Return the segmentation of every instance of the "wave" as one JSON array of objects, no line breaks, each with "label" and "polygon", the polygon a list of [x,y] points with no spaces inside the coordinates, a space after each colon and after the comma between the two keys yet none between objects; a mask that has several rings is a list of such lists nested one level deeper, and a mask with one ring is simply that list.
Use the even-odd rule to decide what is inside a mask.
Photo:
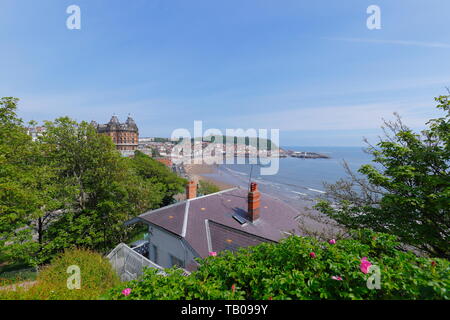
[{"label": "wave", "polygon": [[[266,187],[272,188],[276,190],[285,190],[290,193],[294,193],[298,195],[307,197],[311,195],[307,193],[315,192],[314,193],[326,194],[326,192],[322,190],[311,188],[297,184],[293,183],[281,182],[277,182],[265,179],[260,176],[255,176],[251,178],[257,182],[257,183]],[[243,185],[247,185],[249,183],[245,179],[249,177],[249,173],[234,170],[226,166],[222,166],[223,169],[225,169],[225,173],[234,176],[235,179],[239,179]],[[294,191],[295,189],[299,190],[300,189],[305,192]]]},{"label": "wave", "polygon": [[306,188],[311,191],[320,193],[324,194],[327,192],[324,191],[311,188]]},{"label": "wave", "polygon": [[244,176],[248,176],[248,174],[246,173],[234,170],[231,169],[227,167],[224,168],[232,173],[237,174]]},{"label": "wave", "polygon": [[299,192],[293,191],[290,192],[295,193],[303,196],[307,196],[307,194]]}]

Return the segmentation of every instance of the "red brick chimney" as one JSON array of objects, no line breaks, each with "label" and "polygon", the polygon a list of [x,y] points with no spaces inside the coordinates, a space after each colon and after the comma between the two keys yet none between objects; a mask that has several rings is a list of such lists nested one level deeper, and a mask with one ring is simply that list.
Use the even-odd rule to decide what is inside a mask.
[{"label": "red brick chimney", "polygon": [[250,221],[252,222],[256,221],[259,217],[260,213],[260,192],[259,192],[257,187],[257,183],[252,182],[250,185],[250,190],[248,194],[248,213]]},{"label": "red brick chimney", "polygon": [[197,185],[195,181],[191,180],[191,182],[190,180],[186,186],[186,199],[192,199],[197,197]]}]

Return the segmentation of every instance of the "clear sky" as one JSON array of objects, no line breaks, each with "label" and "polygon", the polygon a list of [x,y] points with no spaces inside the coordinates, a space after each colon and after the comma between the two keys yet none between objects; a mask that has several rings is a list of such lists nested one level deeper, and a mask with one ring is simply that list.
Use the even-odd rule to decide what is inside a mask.
[{"label": "clear sky", "polygon": [[[15,96],[21,99],[19,114],[24,120],[49,120],[66,115],[78,120],[107,122],[114,113],[123,121],[130,112],[138,124],[141,136],[169,136],[175,128],[193,129],[193,120],[203,120],[205,128],[280,128],[281,145],[360,146],[364,135],[373,141],[380,133],[381,118],[391,119],[394,111],[399,112],[410,127],[421,128],[426,120],[437,115],[433,97],[446,93],[445,87],[450,85],[450,0],[316,0],[312,1],[290,0],[0,0],[0,96]],[[67,30],[67,7],[73,3],[81,8],[81,30]],[[381,30],[369,30],[366,25],[368,6],[373,4],[381,7]]]}]

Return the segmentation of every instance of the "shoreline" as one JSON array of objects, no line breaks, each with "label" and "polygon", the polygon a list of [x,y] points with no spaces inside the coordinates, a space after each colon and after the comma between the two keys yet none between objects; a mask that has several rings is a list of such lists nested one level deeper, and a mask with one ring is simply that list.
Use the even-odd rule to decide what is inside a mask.
[{"label": "shoreline", "polygon": [[[272,187],[256,176],[254,182],[258,183],[262,192],[291,206],[299,213],[298,222],[301,227],[302,232],[304,236],[313,235],[328,238],[333,238],[342,232],[342,228],[314,208],[317,198],[291,190],[280,190]],[[183,165],[186,172],[190,180],[199,181],[207,181],[216,185],[221,191],[236,187],[245,187],[248,182],[248,177],[244,176],[236,176],[224,170],[219,165],[197,164]]]},{"label": "shoreline", "polygon": [[197,182],[202,181],[208,182],[213,184],[217,186],[221,191],[232,188],[237,187],[237,185],[229,184],[219,180],[206,176],[209,174],[218,174],[218,165],[198,164],[190,164],[188,165],[184,165],[184,169],[189,178],[189,180],[193,180]]}]

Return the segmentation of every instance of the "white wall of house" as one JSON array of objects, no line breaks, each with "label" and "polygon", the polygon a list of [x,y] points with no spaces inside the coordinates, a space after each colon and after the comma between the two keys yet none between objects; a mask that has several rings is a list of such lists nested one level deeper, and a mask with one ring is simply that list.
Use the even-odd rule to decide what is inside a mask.
[{"label": "white wall of house", "polygon": [[[195,255],[190,248],[183,243],[181,239],[163,229],[150,225],[149,226],[150,257],[150,259],[164,268],[169,268],[173,266],[171,256],[176,258],[184,262],[183,268],[187,265],[194,259]],[[155,256],[155,246],[157,251]]]}]

